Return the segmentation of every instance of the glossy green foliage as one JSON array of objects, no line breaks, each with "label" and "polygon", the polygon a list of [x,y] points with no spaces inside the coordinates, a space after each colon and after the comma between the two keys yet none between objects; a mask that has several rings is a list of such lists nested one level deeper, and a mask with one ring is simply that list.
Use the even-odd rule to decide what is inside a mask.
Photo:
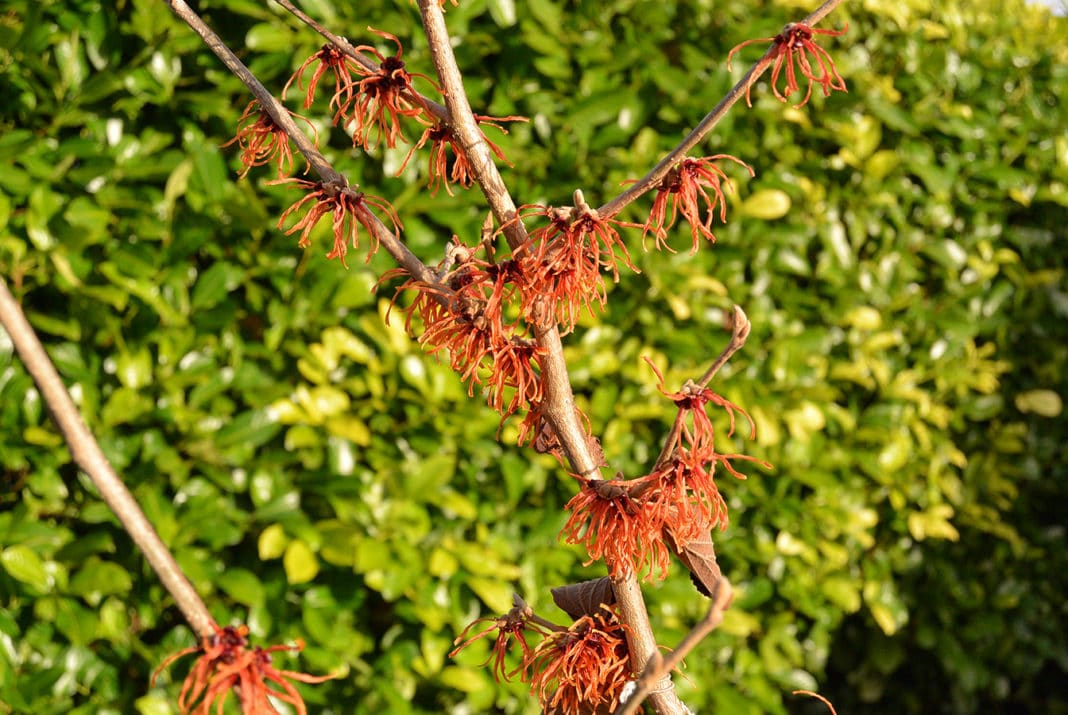
[{"label": "glossy green foliage", "polygon": [[[715,538],[722,565],[739,592],[722,628],[692,654],[678,690],[701,713],[798,712],[791,689],[821,689],[845,712],[1066,712],[1068,558],[1063,523],[1068,345],[1064,228],[1068,223],[1067,23],[1015,1],[984,11],[967,2],[905,3],[851,2],[831,18],[848,35],[823,39],[851,90],[798,109],[775,100],[765,81],[702,146],[700,154],[731,153],[753,164],[756,179],[734,170],[728,223],[693,257],[686,227],[672,234],[679,253],[644,253],[629,233],[642,274],[624,274],[604,315],[585,319],[566,345],[576,390],[612,468],[636,477],[656,455],[673,413],[641,356],[664,368],[669,390],[700,374],[727,341],[722,318],[734,303],[748,311],[754,333],[715,385],[757,420],[758,440],[723,442],[776,465],[721,484],[733,512],[730,527]],[[552,460],[514,447],[516,423],[498,419],[384,314],[392,288],[374,289],[389,260],[326,262],[326,243],[302,253],[274,224],[296,194],[257,169],[241,182],[227,141],[249,96],[159,0],[13,2],[0,19],[0,270],[19,296],[97,437],[221,623],[247,622],[257,643],[307,640],[301,660],[278,656],[279,667],[341,673],[340,679],[302,690],[313,713],[535,712],[522,684],[494,684],[482,643],[449,660],[452,638],[473,618],[506,610],[516,590],[548,618],[565,619],[550,603],[548,588],[604,572],[556,539],[574,483]],[[566,203],[577,187],[596,205],[648,168],[712,107],[762,49],[750,46],[728,73],[725,54],[741,40],[769,36],[810,9],[809,3],[622,1],[582,3],[463,0],[446,14],[476,112],[531,117],[499,140],[515,168],[504,170],[519,203]],[[0,712],[171,714],[186,664],[175,664],[153,688],[149,676],[167,655],[193,642],[176,609],[68,454],[29,378],[0,334]],[[477,192],[427,195],[424,156],[393,178],[408,147],[365,155],[319,122],[338,168],[398,209],[412,250],[435,263],[451,233],[475,238],[485,210]],[[277,90],[320,42],[273,5],[247,0],[211,0],[198,6],[267,85]],[[399,35],[412,70],[431,72],[413,4],[316,0],[303,7],[354,42],[377,43],[367,24]],[[673,646],[706,606],[677,566],[667,582],[646,589],[659,641]],[[325,95],[308,116],[328,117]],[[641,222],[650,198],[627,211]]]}]

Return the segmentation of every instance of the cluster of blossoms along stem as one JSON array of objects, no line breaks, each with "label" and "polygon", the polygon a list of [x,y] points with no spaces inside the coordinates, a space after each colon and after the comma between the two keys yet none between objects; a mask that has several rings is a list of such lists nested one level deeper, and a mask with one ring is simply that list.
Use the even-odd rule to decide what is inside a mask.
[{"label": "cluster of blossoms along stem", "polygon": [[[329,101],[334,125],[350,130],[354,145],[369,151],[381,144],[391,148],[404,141],[402,121],[411,119],[423,132],[406,157],[397,175],[404,170],[415,152],[429,144],[428,182],[432,195],[443,185],[451,196],[453,184],[468,189],[473,181],[467,156],[459,147],[452,129],[435,110],[433,103],[414,89],[413,78],[422,78],[440,95],[440,89],[428,76],[407,71],[400,42],[393,34],[371,29],[374,33],[396,44],[396,53],[388,56],[368,44],[346,50],[328,43],[301,64],[283,88],[283,100],[294,85],[303,91],[303,107],[308,110],[314,103],[317,89],[326,76],[332,76],[333,93]],[[333,248],[326,256],[344,261],[349,247],[358,247],[357,230],[362,225],[371,236],[369,259],[377,246],[374,236],[375,212],[382,213],[399,236],[400,222],[387,200],[346,187],[283,177],[292,172],[294,163],[289,138],[267,111],[253,101],[240,118],[238,134],[228,143],[240,146],[244,177],[253,166],[276,164],[280,183],[293,183],[307,192],[280,217],[279,228],[283,228],[288,217],[307,207],[309,212],[285,232],[289,235],[300,231],[299,247],[309,247],[312,229],[326,214],[332,214]],[[500,122],[527,121],[524,117],[476,115],[476,121],[507,133]],[[486,139],[487,145],[500,160],[507,161],[500,147]],[[308,124],[315,131],[309,119],[291,112],[291,116]]]},{"label": "cluster of blossoms along stem", "polygon": [[392,222],[394,234],[398,235],[402,227],[399,218],[390,204],[383,199],[343,186],[294,178],[277,180],[271,183],[291,183],[307,192],[302,197],[282,213],[278,223],[278,228],[283,228],[288,218],[307,207],[307,212],[285,232],[288,236],[300,231],[299,247],[311,246],[310,232],[326,214],[331,214],[334,243],[332,251],[327,254],[327,259],[338,258],[344,267],[349,246],[359,248],[359,227],[363,227],[369,238],[370,247],[367,256],[368,262],[378,248],[374,215],[371,210],[376,209]]},{"label": "cluster of blossoms along stem", "polygon": [[752,461],[769,468],[767,464],[746,455],[718,453],[715,444],[715,429],[705,407],[710,403],[722,407],[729,417],[728,439],[735,431],[737,412],[744,416],[750,426],[749,437],[755,437],[755,424],[743,409],[708,388],[689,382],[677,393],[663,390],[663,376],[653,363],[647,361],[657,374],[661,392],[675,403],[678,411],[664,452],[649,474],[633,479],[606,480],[579,478],[582,488],[565,506],[572,514],[560,533],[567,543],[585,544],[591,562],[603,558],[613,578],[632,573],[665,578],[670,563],[669,550],[680,550],[690,543],[704,539],[712,528],[726,529],[728,521],[727,507],[715,481],[716,466],[721,466],[738,479],[746,478],[732,464],[733,460]]},{"label": "cluster of blossoms along stem", "polygon": [[[748,164],[730,155],[721,154],[702,158],[686,158],[670,170],[659,185],[649,217],[643,227],[643,241],[650,232],[655,236],[657,247],[673,251],[666,241],[668,229],[673,228],[679,214],[690,224],[693,244],[691,253],[697,253],[700,234],[710,241],[716,241],[711,226],[718,206],[720,222],[726,222],[726,202],[724,194],[724,183],[730,181],[716,162],[720,160],[732,161],[746,168],[751,177],[756,174]],[[705,219],[700,218],[702,202],[705,206]],[[666,210],[670,202],[671,212],[669,217]]]},{"label": "cluster of blossoms along stem", "polygon": [[[406,289],[415,289],[416,297],[406,309],[406,328],[414,334],[412,319],[417,315],[424,328],[419,340],[432,354],[447,351],[451,366],[469,386],[469,394],[473,396],[475,384],[487,387],[489,404],[505,417],[541,401],[541,382],[536,360],[543,353],[534,341],[525,336],[525,327],[509,315],[513,299],[526,283],[523,265],[514,259],[494,262],[478,256],[487,244],[472,249],[455,238],[438,269],[438,280],[428,281],[410,278],[397,289],[397,297]],[[387,273],[384,279],[403,272],[399,270]]]},{"label": "cluster of blossoms along stem", "polygon": [[[153,677],[153,683],[160,672],[176,660],[192,653],[201,653],[183,684],[178,701],[181,715],[207,715],[214,708],[220,714],[231,691],[235,689],[244,715],[281,715],[269,699],[274,698],[292,705],[300,715],[308,715],[305,703],[291,681],[318,683],[337,677],[335,675],[315,676],[300,672],[275,669],[272,664],[272,653],[283,651],[301,651],[304,643],[298,640],[295,645],[277,645],[264,648],[248,646],[248,629],[246,625],[221,627],[214,625],[215,633],[205,638],[200,645],[185,649],[171,656],[160,665]],[[271,684],[282,689],[271,688]]]},{"label": "cluster of blossoms along stem", "polygon": [[[580,616],[566,629],[536,617],[531,608],[517,598],[517,605],[505,616],[479,619],[469,625],[455,640],[456,647],[449,655],[453,657],[480,639],[495,634],[490,656],[495,679],[508,681],[516,677],[528,684],[544,712],[577,715],[615,709],[626,684],[631,677],[625,628],[612,608],[603,605],[593,613]],[[506,656],[513,644],[520,646],[519,664],[510,670],[505,662]],[[529,637],[541,638],[533,647]],[[470,636],[473,628],[488,624]]]}]

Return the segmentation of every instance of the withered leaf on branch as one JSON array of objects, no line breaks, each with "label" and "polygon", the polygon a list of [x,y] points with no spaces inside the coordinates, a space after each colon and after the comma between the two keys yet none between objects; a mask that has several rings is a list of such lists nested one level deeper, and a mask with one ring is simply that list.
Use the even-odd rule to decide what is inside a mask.
[{"label": "withered leaf on branch", "polygon": [[556,605],[576,620],[588,615],[595,615],[601,612],[601,605],[610,606],[615,603],[615,596],[611,585],[611,581],[607,576],[597,579],[563,586],[551,589],[552,597]]},{"label": "withered leaf on branch", "polygon": [[698,540],[687,541],[680,549],[669,529],[664,531],[665,540],[671,549],[690,572],[691,581],[702,595],[709,597],[715,592],[722,577],[722,573],[717,561],[711,536]]}]

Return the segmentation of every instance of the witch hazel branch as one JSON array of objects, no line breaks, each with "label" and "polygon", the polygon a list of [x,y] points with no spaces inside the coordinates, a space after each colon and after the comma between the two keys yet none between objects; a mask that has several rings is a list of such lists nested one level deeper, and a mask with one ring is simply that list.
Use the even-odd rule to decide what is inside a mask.
[{"label": "witch hazel branch", "polygon": [[[678,412],[659,456],[644,475],[603,477],[607,464],[591,422],[575,405],[561,343],[584,313],[596,315],[607,302],[605,279],[636,268],[631,253],[636,242],[671,251],[671,231],[687,222],[692,253],[715,240],[713,225],[726,220],[725,192],[731,190],[730,172],[755,173],[743,160],[729,155],[688,156],[741,96],[750,102],[753,85],[770,66],[774,97],[785,102],[806,84],[800,107],[818,86],[824,95],[847,89],[828,51],[816,43],[816,36],[843,34],[813,27],[842,1],[830,0],[774,37],[744,41],[729,53],[728,60],[753,43],[770,43],[763,57],[675,149],[620,194],[597,208],[576,188],[568,206],[516,205],[496,165],[506,155],[483,132],[523,118],[477,115],[469,105],[445,23],[446,0],[417,0],[433,63],[433,75],[408,70],[398,37],[369,27],[366,44],[354,45],[319,25],[287,0],[277,2],[328,41],[299,67],[277,100],[183,0],[166,2],[249,89],[254,98],[243,113],[234,140],[246,175],[256,167],[273,167],[275,180],[302,193],[279,218],[278,227],[304,248],[312,247],[315,228],[329,216],[333,241],[324,253],[345,265],[350,250],[364,250],[367,260],[383,246],[399,266],[381,279],[402,278],[393,300],[408,329],[431,352],[447,359],[473,396],[481,395],[503,420],[520,417],[519,443],[555,456],[577,483],[561,539],[585,545],[590,562],[605,561],[607,577],[553,589],[552,597],[572,622],[557,624],[539,615],[518,596],[509,614],[479,619],[457,638],[455,656],[482,639],[493,639],[490,657],[496,677],[525,682],[545,712],[571,714],[598,712],[634,713],[644,706],[662,714],[689,712],[672,689],[670,675],[685,655],[722,621],[732,590],[716,563],[711,531],[727,527],[728,515],[716,476],[745,477],[737,465],[759,459],[720,451],[710,407],[719,410],[730,437],[737,429],[754,438],[756,426],[745,411],[709,387],[721,366],[744,345],[750,326],[740,307],[732,312],[730,342],[702,376],[672,389],[656,364],[646,362]],[[405,163],[426,152],[427,191],[481,188],[492,217],[478,237],[453,237],[433,269],[404,245],[402,219],[386,199],[355,188],[320,152],[310,121],[282,104],[292,90],[305,112],[322,102],[321,88],[331,91],[325,107],[334,125],[346,129],[357,148],[411,144]],[[275,700],[288,702],[301,714],[307,710],[294,682],[315,683],[330,678],[274,668],[271,654],[303,645],[252,646],[246,625],[216,625],[171,562],[156,555],[152,560],[198,634],[199,644],[173,657],[198,656],[178,699],[182,713],[204,713],[220,708],[232,692],[245,713],[276,713]],[[640,585],[666,577],[673,555],[686,567],[698,591],[712,600],[707,617],[666,658],[658,651]],[[618,213],[650,192],[655,194],[643,224],[619,220]],[[17,311],[4,302],[0,309],[5,329],[26,331],[11,317]],[[298,152],[317,179],[293,177]],[[140,540],[140,525],[130,533],[147,554],[157,554],[161,545]],[[131,499],[112,504],[120,516],[140,511]],[[47,362],[47,355],[19,350],[27,364]]]},{"label": "witch hazel branch", "polygon": [[[479,393],[503,420],[520,415],[519,442],[555,456],[576,480],[578,491],[566,508],[571,513],[560,538],[585,545],[590,561],[605,560],[607,578],[557,589],[553,599],[575,620],[570,624],[551,624],[519,599],[510,614],[478,620],[485,627],[460,635],[454,655],[492,634],[494,671],[499,679],[521,678],[547,712],[635,711],[644,699],[659,713],[687,712],[670,687],[669,673],[679,661],[660,658],[638,582],[665,578],[673,553],[690,572],[698,590],[713,600],[701,634],[716,627],[730,601],[730,585],[717,566],[710,531],[727,526],[727,507],[716,482],[717,472],[745,478],[735,464],[757,459],[718,451],[709,405],[722,409],[732,436],[740,417],[751,439],[756,431],[747,413],[707,386],[721,365],[744,344],[750,325],[742,310],[734,309],[731,342],[702,378],[669,391],[657,365],[650,364],[664,394],[679,410],[662,452],[645,476],[604,478],[605,459],[588,419],[575,407],[561,342],[585,312],[594,315],[607,304],[606,275],[618,281],[620,269],[636,270],[625,232],[640,232],[642,244],[673,251],[670,232],[680,223],[689,223],[691,253],[715,239],[713,223],[725,221],[730,165],[755,173],[742,159],[724,154],[701,157],[686,156],[744,94],[749,103],[754,82],[770,66],[774,96],[784,101],[800,89],[799,76],[809,82],[801,106],[817,86],[826,94],[846,88],[827,52],[812,41],[815,34],[841,34],[811,28],[838,3],[833,0],[775,37],[742,42],[727,60],[754,42],[770,42],[770,48],[727,96],[680,145],[626,191],[596,209],[577,188],[569,206],[516,205],[495,163],[508,160],[482,129],[523,118],[479,115],[470,108],[446,27],[443,1],[418,0],[436,76],[408,70],[399,38],[380,29],[367,29],[391,48],[384,51],[372,44],[353,45],[322,27],[287,0],[278,2],[328,41],[301,65],[283,90],[283,99],[294,86],[302,95],[302,110],[312,109],[322,86],[333,88],[327,105],[334,125],[348,129],[354,145],[366,149],[410,143],[402,169],[427,145],[427,189],[433,193],[480,185],[493,217],[478,237],[453,237],[433,270],[396,247],[390,250],[401,266],[381,279],[403,278],[392,299],[407,328],[430,353],[446,358],[473,396]],[[315,181],[284,176],[293,164],[276,104],[261,101],[257,118],[251,104],[236,139],[246,168],[276,162],[278,180],[305,192],[279,219],[279,227],[308,248],[314,227],[329,214],[334,243],[325,256],[345,262],[349,250],[365,246],[368,261],[380,245],[402,244],[402,220],[385,199],[357,191],[331,166]],[[651,191],[655,194],[645,223],[619,220],[619,211]],[[518,644],[518,667],[505,666],[511,645]],[[411,143],[406,132],[414,125],[420,136]]]}]

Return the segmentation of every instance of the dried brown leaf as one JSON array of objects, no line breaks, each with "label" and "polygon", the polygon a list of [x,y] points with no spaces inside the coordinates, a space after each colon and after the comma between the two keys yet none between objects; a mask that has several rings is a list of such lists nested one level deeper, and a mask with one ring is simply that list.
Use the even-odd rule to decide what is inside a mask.
[{"label": "dried brown leaf", "polygon": [[576,620],[588,615],[592,616],[601,612],[602,605],[609,606],[615,604],[615,596],[611,585],[611,581],[607,576],[598,579],[563,586],[551,589],[552,597],[556,605]]},{"label": "dried brown leaf", "polygon": [[715,555],[714,546],[710,535],[702,539],[688,541],[680,547],[670,530],[665,530],[665,540],[671,549],[686,567],[690,573],[691,580],[702,595],[709,597],[716,592],[719,583],[723,577]]}]

